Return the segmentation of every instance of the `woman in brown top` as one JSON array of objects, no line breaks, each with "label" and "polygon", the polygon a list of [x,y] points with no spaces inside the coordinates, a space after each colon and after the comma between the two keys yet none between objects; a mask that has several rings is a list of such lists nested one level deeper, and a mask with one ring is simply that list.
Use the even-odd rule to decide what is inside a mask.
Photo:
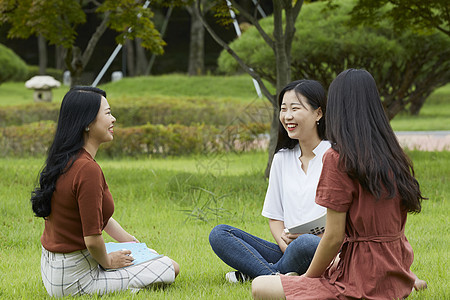
[{"label": "woman in brown top", "polygon": [[[116,119],[112,116],[105,92],[94,87],[74,87],[66,94],[62,102],[54,140],[49,150],[45,166],[40,175],[39,185],[32,194],[31,201],[34,214],[45,219],[45,227],[41,240],[42,245],[41,268],[42,279],[49,295],[54,296],[76,295],[96,293],[100,294],[127,289],[136,291],[156,283],[172,283],[179,272],[178,264],[166,256],[134,266],[130,250],[125,250],[107,253],[102,235],[103,230],[118,242],[137,242],[135,238],[121,227],[112,217],[114,210],[114,202],[100,167],[94,159],[100,144],[113,140],[113,130]],[[118,269],[111,272],[105,269]]]},{"label": "woman in brown top", "polygon": [[425,282],[419,280],[410,270],[413,259],[413,250],[404,234],[404,230],[408,212],[420,212],[423,198],[410,161],[400,146],[384,112],[374,79],[367,71],[351,69],[340,73],[330,86],[328,96],[328,106],[326,118],[327,136],[333,147],[324,154],[323,168],[317,189],[316,202],[320,205],[327,207],[327,219],[325,232],[307,272],[300,277],[272,276],[259,277],[254,280],[252,286],[253,297],[260,299],[403,299],[411,293],[413,286],[423,289]]}]

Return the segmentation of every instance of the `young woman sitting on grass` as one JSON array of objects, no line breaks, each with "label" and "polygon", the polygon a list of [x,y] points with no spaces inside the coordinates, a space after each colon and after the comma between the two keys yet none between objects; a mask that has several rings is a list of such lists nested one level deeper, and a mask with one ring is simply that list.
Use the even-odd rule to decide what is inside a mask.
[{"label": "young woman sitting on grass", "polygon": [[413,249],[405,237],[404,230],[408,212],[420,212],[423,198],[411,162],[400,146],[385,114],[374,79],[367,71],[351,69],[340,73],[330,86],[328,94],[328,108],[326,118],[327,136],[333,147],[326,152],[323,159],[324,164],[317,190],[316,203],[327,208],[327,218],[325,232],[307,272],[301,277],[273,276],[262,276],[255,279],[252,284],[252,292],[255,299],[404,299],[411,293],[413,287],[424,288],[426,283],[417,279],[410,269],[413,259]]},{"label": "young woman sitting on grass", "polygon": [[[102,234],[103,230],[118,242],[138,242],[135,238],[121,227],[112,217],[114,210],[114,202],[101,169],[94,159],[100,144],[113,140],[113,129],[116,119],[112,116],[105,92],[94,87],[74,87],[66,94],[62,102],[54,140],[49,150],[45,166],[40,175],[39,185],[32,194],[31,201],[34,214],[45,219],[45,228],[41,238],[42,247],[41,266],[41,273],[45,288],[50,296],[59,296],[89,294],[97,293],[101,295],[106,293],[128,289],[137,291],[155,284],[171,284],[180,270],[178,264],[166,256],[133,266],[133,259],[129,250],[118,251],[107,254]],[[118,269],[111,272],[105,269]]]},{"label": "young woman sitting on grass", "polygon": [[289,83],[281,92],[278,99],[280,111],[280,128],[276,152],[272,163],[268,188],[265,199],[262,215],[268,218],[271,232],[276,243],[269,242],[229,225],[218,225],[210,232],[209,239],[212,249],[225,263],[237,270],[226,274],[226,279],[231,282],[239,282],[246,281],[261,275],[282,274],[303,274],[309,266],[320,240],[320,235],[304,234],[305,235],[285,234],[284,229],[309,221],[325,213],[326,209],[318,205],[314,201],[319,177],[322,170],[322,156],[330,147],[330,143],[324,139],[325,133],[325,126],[324,117],[326,109],[326,95],[325,91],[319,82],[311,80],[299,80]]}]

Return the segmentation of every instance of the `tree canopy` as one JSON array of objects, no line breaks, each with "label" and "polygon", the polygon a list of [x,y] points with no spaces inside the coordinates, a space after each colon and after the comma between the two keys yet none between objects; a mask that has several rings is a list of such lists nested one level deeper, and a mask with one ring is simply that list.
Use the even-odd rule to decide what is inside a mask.
[{"label": "tree canopy", "polygon": [[[71,0],[23,0],[19,1],[9,0],[0,0],[0,24],[9,24],[10,28],[8,32],[8,38],[27,38],[33,35],[43,37],[51,44],[62,46],[67,49],[65,57],[66,67],[75,79],[80,76],[89,60],[100,38],[108,27],[119,33],[116,38],[117,44],[123,44],[127,39],[132,40],[138,38],[142,41],[142,46],[157,54],[162,54],[165,43],[161,37],[152,20],[153,14],[152,10],[147,7],[150,1],[122,0],[99,0],[95,1]],[[77,37],[81,24],[85,23],[87,16],[98,18],[99,24],[93,33],[84,49],[77,42]],[[158,1],[168,5],[185,5],[184,0],[171,0],[169,1]]]},{"label": "tree canopy", "polygon": [[162,53],[164,44],[151,19],[153,15],[152,11],[143,7],[142,1],[125,0],[86,1],[74,0],[42,0],[38,1],[30,0],[13,1],[7,0],[0,0],[0,22],[10,24],[11,28],[8,33],[8,38],[27,38],[33,35],[41,35],[51,44],[61,45],[67,48],[72,47],[76,40],[78,26],[86,22],[86,13],[94,13],[101,19],[106,21],[106,25],[119,33],[117,37],[117,43],[123,43],[125,38],[132,39],[137,37],[142,38],[146,47],[157,53]]},{"label": "tree canopy", "polygon": [[[395,115],[409,107],[416,114],[428,95],[435,89],[450,81],[450,39],[442,33],[436,30],[425,35],[408,30],[398,33],[394,32],[389,20],[382,21],[377,27],[367,26],[346,26],[350,20],[349,12],[352,10],[354,1],[339,1],[339,7],[329,11],[323,1],[304,5],[302,17],[295,23],[296,33],[293,41],[290,73],[292,77],[297,79],[306,78],[319,80],[326,88],[338,73],[348,68],[365,68],[374,76],[379,88],[387,114],[392,119]],[[274,85],[276,81],[276,62],[270,50],[259,35],[256,28],[251,28],[229,46],[262,77]],[[239,66],[224,50],[219,58],[219,69],[228,73],[239,71]],[[272,19],[268,18],[261,22],[261,26],[269,33],[273,27]]]},{"label": "tree canopy", "polygon": [[250,9],[244,7],[234,0],[215,0],[212,9],[215,13],[216,18],[222,25],[230,24],[235,21],[234,14],[238,13],[256,28],[257,33],[275,60],[274,71],[275,76],[274,83],[276,94],[272,94],[263,82],[261,74],[255,71],[245,58],[222,40],[219,34],[213,30],[204,17],[204,13],[201,0],[197,0],[197,6],[204,26],[216,42],[223,47],[226,52],[230,54],[239,66],[252,77],[259,85],[263,94],[272,105],[273,110],[269,146],[269,159],[265,174],[268,178],[278,136],[279,123],[278,118],[279,110],[276,98],[283,87],[291,81],[291,72],[289,72],[291,61],[291,50],[296,31],[294,24],[300,14],[303,4],[303,0],[294,1],[290,0],[272,0],[273,14],[270,18],[274,25],[269,32],[261,26],[258,11],[259,3],[254,1],[255,5],[251,5]]},{"label": "tree canopy", "polygon": [[396,30],[402,30],[406,28],[411,28],[417,31],[422,32],[428,29],[436,29],[450,36],[450,4],[448,0],[429,0],[425,1],[421,0],[359,0],[351,12],[353,23],[376,24],[380,23],[386,18],[390,19],[393,25]]}]

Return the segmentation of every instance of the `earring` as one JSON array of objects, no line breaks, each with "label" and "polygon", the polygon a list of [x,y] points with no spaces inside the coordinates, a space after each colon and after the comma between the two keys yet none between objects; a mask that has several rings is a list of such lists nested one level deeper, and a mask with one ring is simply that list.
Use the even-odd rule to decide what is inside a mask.
[{"label": "earring", "polygon": [[315,123],[318,125],[319,125],[319,120]]},{"label": "earring", "polygon": [[85,131],[88,132],[89,132],[90,128],[89,130],[89,127],[85,127]]}]

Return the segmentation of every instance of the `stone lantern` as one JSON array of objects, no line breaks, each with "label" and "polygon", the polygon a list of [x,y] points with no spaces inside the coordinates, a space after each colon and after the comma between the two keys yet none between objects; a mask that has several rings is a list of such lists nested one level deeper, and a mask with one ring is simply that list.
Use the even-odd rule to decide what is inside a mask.
[{"label": "stone lantern", "polygon": [[40,76],[35,76],[28,80],[25,84],[26,88],[30,89],[34,89],[34,93],[33,97],[35,102],[52,102],[52,93],[51,89],[56,87],[60,87],[60,82],[56,80],[51,76],[45,75],[38,75]]}]

